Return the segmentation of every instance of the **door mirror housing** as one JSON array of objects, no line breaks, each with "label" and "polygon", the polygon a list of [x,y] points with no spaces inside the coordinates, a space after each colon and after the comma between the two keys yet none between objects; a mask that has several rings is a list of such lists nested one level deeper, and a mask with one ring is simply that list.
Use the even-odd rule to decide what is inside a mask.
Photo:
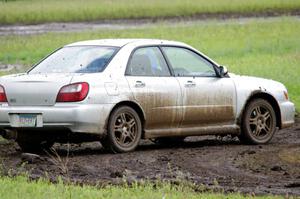
[{"label": "door mirror housing", "polygon": [[228,77],[228,70],[226,66],[221,66],[219,67],[220,71],[219,69],[220,77]]}]

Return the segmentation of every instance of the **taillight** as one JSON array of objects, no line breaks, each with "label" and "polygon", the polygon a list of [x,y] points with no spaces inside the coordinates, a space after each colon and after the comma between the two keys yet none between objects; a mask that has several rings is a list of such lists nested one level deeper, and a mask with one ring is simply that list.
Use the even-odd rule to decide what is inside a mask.
[{"label": "taillight", "polygon": [[76,102],[81,101],[85,99],[89,91],[89,84],[85,82],[79,82],[81,83],[76,83],[67,85],[62,87],[58,93],[56,101],[59,102]]},{"label": "taillight", "polygon": [[4,87],[0,85],[0,102],[7,102],[6,94],[5,91]]}]

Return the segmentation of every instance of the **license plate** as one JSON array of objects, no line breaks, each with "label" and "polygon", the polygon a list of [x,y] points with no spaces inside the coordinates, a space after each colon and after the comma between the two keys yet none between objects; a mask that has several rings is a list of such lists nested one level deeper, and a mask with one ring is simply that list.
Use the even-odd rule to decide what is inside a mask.
[{"label": "license plate", "polygon": [[33,114],[19,114],[18,117],[19,115],[18,120],[18,126],[23,127],[36,127],[37,123],[37,115]]}]

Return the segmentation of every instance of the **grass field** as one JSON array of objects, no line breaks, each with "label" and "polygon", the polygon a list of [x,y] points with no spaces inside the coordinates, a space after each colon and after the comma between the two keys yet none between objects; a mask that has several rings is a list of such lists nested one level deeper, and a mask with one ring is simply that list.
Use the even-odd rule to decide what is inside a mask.
[{"label": "grass field", "polygon": [[[161,186],[161,185],[156,188],[150,185],[135,185],[131,187],[125,186],[120,187],[114,186],[104,188],[100,189],[95,187],[87,186],[82,186],[64,185],[63,183],[53,184],[42,180],[35,182],[28,182],[27,178],[23,177],[10,178],[6,177],[2,177],[0,180],[0,193],[1,199],[9,199],[20,198],[24,199],[39,198],[62,198],[83,199],[90,198],[88,199],[96,198],[115,199],[119,198],[126,199],[141,199],[139,198],[148,199],[176,199],[187,198],[191,199],[195,198],[199,199],[203,198],[208,199],[224,199],[229,198],[234,199],[249,198],[249,195],[243,196],[239,194],[233,194],[225,195],[221,193],[197,193],[187,187],[179,187],[181,186],[173,187],[167,183]],[[253,197],[250,198],[271,198],[269,199],[284,198],[277,196],[269,196]]]},{"label": "grass field", "polygon": [[0,24],[32,24],[48,22],[92,21],[106,19],[141,18],[151,18],[179,16],[190,16],[202,14],[229,14],[254,15],[264,13],[288,13],[300,10],[300,0],[249,0],[245,1],[237,0],[212,0],[208,1],[204,0],[142,0],[68,0],[64,0],[63,3],[59,0],[22,0],[10,1],[0,0]]},{"label": "grass field", "polygon": [[151,28],[124,30],[101,30],[92,32],[72,33],[53,33],[29,36],[3,36],[0,40],[0,62],[5,63],[13,63],[32,64],[36,62],[44,56],[56,48],[68,43],[80,40],[107,38],[130,38],[134,37],[141,38],[158,38],[183,41],[195,47],[223,65],[227,65],[230,71],[238,74],[251,75],[274,79],[282,82],[287,86],[292,101],[296,103],[297,110],[300,111],[300,80],[299,76],[300,72],[300,20],[295,17],[288,17],[266,20],[257,20],[241,21],[235,20],[227,22],[214,21],[189,25],[180,24],[173,26],[162,24]]}]

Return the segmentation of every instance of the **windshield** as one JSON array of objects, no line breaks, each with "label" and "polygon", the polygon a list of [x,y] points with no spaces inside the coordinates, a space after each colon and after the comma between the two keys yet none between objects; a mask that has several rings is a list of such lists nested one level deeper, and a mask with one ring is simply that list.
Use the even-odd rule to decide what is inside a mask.
[{"label": "windshield", "polygon": [[73,46],[71,47],[65,47],[58,50],[52,54],[42,61],[37,65],[29,72],[30,74],[41,73],[91,73],[102,72],[105,68],[114,54],[115,54],[118,49],[117,47],[92,46]]}]

